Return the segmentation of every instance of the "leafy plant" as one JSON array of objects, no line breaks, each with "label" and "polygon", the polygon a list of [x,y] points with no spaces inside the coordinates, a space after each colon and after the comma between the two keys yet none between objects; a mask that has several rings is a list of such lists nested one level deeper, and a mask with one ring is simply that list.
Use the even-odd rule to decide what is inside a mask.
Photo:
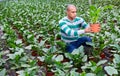
[{"label": "leafy plant", "polygon": [[[79,4],[79,0],[73,0],[75,1],[69,0],[69,2],[69,3],[73,3],[77,5],[76,6],[80,7],[80,10],[78,10],[78,14],[80,14],[84,18],[88,20],[90,19],[92,23],[96,23],[100,21],[106,23],[101,25],[102,29],[100,33],[98,34],[91,34],[93,38],[94,56],[97,60],[96,62],[90,62],[91,66],[85,64],[89,63],[89,62],[86,63],[87,56],[80,54],[80,50],[83,51],[82,47],[78,50],[69,55],[65,55],[67,60],[61,61],[64,59],[62,55],[59,54],[62,53],[66,53],[64,41],[63,43],[60,38],[59,34],[58,21],[66,14],[62,12],[64,12],[65,6],[64,6],[68,1],[64,0],[59,1],[53,0],[45,0],[47,1],[39,0],[16,0],[9,1],[7,0],[4,0],[0,1],[0,26],[4,27],[3,31],[4,35],[2,37],[6,40],[8,48],[0,47],[0,51],[5,52],[9,49],[9,53],[5,56],[9,56],[8,57],[7,59],[3,59],[4,54],[0,52],[0,76],[5,76],[5,75],[9,76],[9,71],[14,70],[14,74],[18,74],[22,76],[36,76],[36,72],[38,74],[39,70],[43,73],[44,73],[39,67],[39,66],[43,68],[44,64],[48,65],[48,69],[51,71],[54,70],[55,76],[93,76],[97,74],[97,76],[104,76],[103,70],[101,65],[96,65],[97,61],[99,61],[100,61],[99,54],[105,47],[110,45],[111,47],[112,52],[114,51],[115,56],[113,60],[110,64],[113,64],[105,68],[107,71],[109,75],[119,75],[120,65],[119,59],[120,59],[119,55],[120,51],[120,32],[119,28],[120,20],[119,12],[120,14],[119,8],[120,10],[119,0],[117,2],[113,1],[109,1],[99,0],[94,1],[92,6],[87,6],[88,2],[89,1],[83,0],[81,2],[81,4]],[[82,70],[83,71],[78,73],[78,71],[77,66],[81,69],[80,64],[85,65],[86,68]],[[35,59],[39,57],[40,58],[39,60],[43,62],[42,65],[35,65],[39,62]],[[31,52],[29,51],[37,51],[37,56],[31,56]],[[90,8],[88,12],[89,14],[89,19],[85,12],[89,8]],[[10,70],[5,70],[9,65]],[[94,2],[96,4],[100,7],[94,6]],[[17,49],[15,48],[23,48],[23,50]],[[106,7],[102,7],[102,11],[101,9],[101,5]],[[4,42],[0,38],[0,42]],[[46,76],[42,74],[42,75],[39,76]],[[39,35],[38,38],[36,35]],[[39,38],[40,35],[41,38]]]},{"label": "leafy plant", "polygon": [[99,7],[100,8],[95,7],[97,6],[91,5],[89,11],[89,16],[92,24],[93,23],[97,23],[98,21],[98,19],[100,15],[101,8]]}]

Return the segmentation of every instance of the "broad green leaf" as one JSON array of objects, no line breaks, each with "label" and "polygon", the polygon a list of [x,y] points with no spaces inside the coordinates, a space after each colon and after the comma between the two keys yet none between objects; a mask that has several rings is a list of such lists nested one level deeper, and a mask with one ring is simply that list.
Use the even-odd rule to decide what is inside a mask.
[{"label": "broad green leaf", "polygon": [[93,72],[97,69],[97,66],[93,66],[91,67],[90,67]]},{"label": "broad green leaf", "polygon": [[41,43],[40,41],[39,46],[43,46],[45,43],[45,41],[41,40]]},{"label": "broad green leaf", "polygon": [[42,57],[36,57],[41,60],[39,61],[44,61],[45,60],[45,56],[40,56]]},{"label": "broad green leaf", "polygon": [[69,62],[65,62],[64,64],[63,62],[64,68],[69,68],[74,66]]},{"label": "broad green leaf", "polygon": [[87,73],[86,76],[96,76],[96,74],[92,73]]},{"label": "broad green leaf", "polygon": [[29,72],[38,68],[37,66],[33,66],[35,67],[27,68],[28,69],[28,73]]},{"label": "broad green leaf", "polygon": [[27,38],[29,39],[34,35],[28,35]]},{"label": "broad green leaf", "polygon": [[108,61],[106,60],[100,60],[97,64],[97,66],[99,66],[106,63]]},{"label": "broad green leaf", "polygon": [[43,48],[42,50],[47,53],[49,50],[48,48]]},{"label": "broad green leaf", "polygon": [[57,57],[56,55],[54,59],[57,61],[62,61],[63,59],[63,55],[58,55]]},{"label": "broad green leaf", "polygon": [[116,65],[116,63],[120,63],[120,55],[116,54],[114,54],[114,58],[113,61]]},{"label": "broad green leaf", "polygon": [[74,70],[70,71],[70,76],[80,76],[80,74]]},{"label": "broad green leaf", "polygon": [[7,57],[8,55],[10,59],[14,59],[15,57],[15,55],[13,54],[8,54]]},{"label": "broad green leaf", "polygon": [[2,69],[0,72],[0,76],[7,76],[5,75],[6,73],[6,69]]},{"label": "broad green leaf", "polygon": [[86,72],[84,71],[79,75],[82,76],[86,76]]},{"label": "broad green leaf", "polygon": [[117,68],[116,70],[114,67],[109,66],[105,66],[104,69],[107,73],[107,74],[111,76],[117,74],[118,74]]},{"label": "broad green leaf", "polygon": [[57,50],[55,46],[51,46],[49,50],[49,52],[53,53],[57,51]]},{"label": "broad green leaf", "polygon": [[20,75],[18,76],[25,76],[25,71],[24,70],[21,70],[16,72],[18,74]]},{"label": "broad green leaf", "polygon": [[71,54],[75,55],[76,53],[77,55],[80,54],[80,51],[77,49],[73,50],[73,52]]},{"label": "broad green leaf", "polygon": [[20,48],[16,51],[19,51],[14,53],[16,55],[20,55],[24,52],[23,48]]},{"label": "broad green leaf", "polygon": [[14,42],[17,44],[21,44],[23,42],[21,41],[23,40],[19,39]]},{"label": "broad green leaf", "polygon": [[27,64],[21,64],[21,67],[26,67],[26,68],[31,66]]},{"label": "broad green leaf", "polygon": [[84,51],[84,47],[82,46],[81,45],[78,49],[72,50],[74,51],[70,54],[76,55],[75,54],[79,55],[80,53],[83,57],[84,53],[83,55]]},{"label": "broad green leaf", "polygon": [[66,74],[64,71],[58,68],[54,71],[58,73],[55,75],[63,76],[67,75]]},{"label": "broad green leaf", "polygon": [[92,65],[92,63],[90,61],[89,63],[85,63],[85,65],[80,68],[84,70],[88,68],[89,68],[89,70]]},{"label": "broad green leaf", "polygon": [[87,55],[84,55],[84,57],[82,59],[83,62],[86,62],[88,58],[87,59]]},{"label": "broad green leaf", "polygon": [[31,50],[33,45],[28,45],[30,46],[26,46],[25,49],[30,50]]},{"label": "broad green leaf", "polygon": [[22,56],[21,55],[24,51],[21,47],[18,52],[16,52],[13,54],[7,54],[7,57],[8,55],[10,59],[15,59],[18,55]]}]

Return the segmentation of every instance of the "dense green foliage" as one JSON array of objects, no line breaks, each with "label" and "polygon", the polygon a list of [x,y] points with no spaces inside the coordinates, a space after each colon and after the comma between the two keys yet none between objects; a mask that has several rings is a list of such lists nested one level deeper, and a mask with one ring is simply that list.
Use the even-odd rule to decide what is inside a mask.
[{"label": "dense green foliage", "polygon": [[[4,34],[0,39],[0,72],[0,76],[3,76],[12,74],[12,76],[16,76],[16,73],[21,75],[22,76],[31,76],[40,75],[44,76],[45,74],[44,70],[43,70],[47,65],[48,70],[53,71],[55,76],[84,76],[88,75],[88,76],[92,75],[101,76],[105,75],[106,73],[109,75],[120,75],[120,60],[119,62],[120,56],[120,0],[90,0],[92,1],[92,5],[96,7],[101,9],[100,11],[100,15],[98,18],[99,23],[100,21],[101,26],[101,30],[99,33],[87,34],[85,35],[91,36],[93,40],[93,44],[91,44],[94,48],[93,53],[94,51],[94,56],[97,60],[98,61],[93,61],[85,62],[86,56],[81,52],[74,55],[75,54],[70,54],[65,52],[65,45],[60,39],[58,22],[61,18],[65,16],[65,9],[67,4],[75,4],[78,10],[77,13],[78,16],[83,17],[86,21],[86,22],[90,23],[91,19],[90,18],[90,8],[89,1],[87,0],[9,0],[2,0],[4,1],[0,1],[0,27]],[[105,60],[107,61],[102,61],[102,59],[100,56],[101,52],[107,47],[108,47],[108,51],[113,55],[112,62],[110,59],[112,58],[106,59]],[[68,63],[64,63],[60,62],[65,58],[71,59]],[[76,72],[76,68],[80,67],[82,71],[80,72]],[[32,51],[37,51],[37,55],[31,55]],[[82,51],[84,50],[82,46],[78,49],[78,51]],[[43,61],[43,65],[39,64],[39,60]],[[1,45],[3,45],[7,47],[2,47]],[[4,44],[2,41],[5,40]],[[108,70],[108,69],[112,69],[113,70]],[[102,67],[105,66],[105,68]],[[103,71],[105,70],[106,72]]]}]

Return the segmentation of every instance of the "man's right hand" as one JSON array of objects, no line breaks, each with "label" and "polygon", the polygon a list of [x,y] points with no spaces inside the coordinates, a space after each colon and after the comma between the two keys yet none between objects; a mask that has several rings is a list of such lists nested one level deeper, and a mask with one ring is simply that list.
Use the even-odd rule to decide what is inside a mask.
[{"label": "man's right hand", "polygon": [[90,27],[89,27],[85,29],[85,33],[89,33],[93,32]]}]

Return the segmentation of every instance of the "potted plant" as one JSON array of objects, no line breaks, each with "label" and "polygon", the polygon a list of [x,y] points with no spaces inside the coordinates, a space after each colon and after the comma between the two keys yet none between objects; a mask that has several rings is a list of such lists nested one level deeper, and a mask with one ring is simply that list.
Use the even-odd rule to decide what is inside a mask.
[{"label": "potted plant", "polygon": [[100,22],[99,24],[98,19],[100,15],[100,10],[101,12],[100,6],[99,8],[95,7],[97,6],[91,5],[89,11],[89,16],[91,21],[90,26],[93,32],[96,33],[100,31]]}]

